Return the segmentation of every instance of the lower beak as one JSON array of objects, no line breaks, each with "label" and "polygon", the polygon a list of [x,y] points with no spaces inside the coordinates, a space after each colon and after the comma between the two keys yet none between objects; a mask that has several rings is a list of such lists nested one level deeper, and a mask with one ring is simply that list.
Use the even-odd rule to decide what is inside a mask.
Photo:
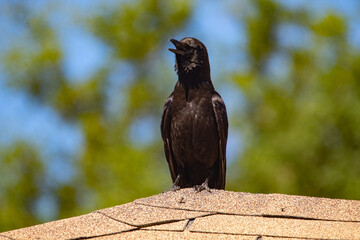
[{"label": "lower beak", "polygon": [[170,39],[171,42],[175,45],[176,49],[169,48],[168,50],[178,55],[185,55],[186,51],[186,50],[182,43],[181,42],[174,39]]}]

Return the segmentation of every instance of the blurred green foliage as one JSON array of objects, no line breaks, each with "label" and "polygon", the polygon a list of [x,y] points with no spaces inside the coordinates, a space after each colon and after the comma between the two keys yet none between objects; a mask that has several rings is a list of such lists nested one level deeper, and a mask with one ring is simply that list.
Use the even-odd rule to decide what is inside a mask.
[{"label": "blurred green foliage", "polygon": [[[0,149],[0,232],[41,222],[41,217],[36,211],[36,204],[40,197],[47,194],[55,198],[58,210],[55,218],[62,218],[81,214],[92,210],[116,205],[161,192],[169,188],[171,184],[160,138],[143,146],[129,140],[130,130],[138,120],[149,117],[160,121],[162,106],[173,85],[171,69],[164,69],[163,60],[160,53],[168,39],[182,29],[190,18],[193,7],[191,1],[137,0],[124,2],[113,8],[104,8],[101,13],[90,17],[83,22],[85,27],[107,45],[111,52],[105,66],[84,82],[73,82],[67,79],[62,68],[62,51],[54,30],[47,22],[48,15],[34,15],[25,10],[27,5],[15,4],[27,20],[28,36],[25,43],[16,43],[1,60],[9,77],[8,85],[27,91],[35,99],[45,105],[50,106],[67,122],[79,124],[84,136],[83,148],[74,163],[77,175],[69,182],[53,184],[47,183],[46,160],[42,161],[34,147],[27,143],[19,143]],[[243,152],[228,167],[227,191],[271,192],[355,199],[360,199],[360,82],[360,54],[348,42],[347,36],[348,30],[346,18],[333,12],[318,18],[310,17],[305,10],[289,10],[271,0],[256,0],[244,5],[253,10],[244,12],[238,19],[246,24],[248,69],[231,74],[232,84],[245,96],[246,108],[241,114],[231,117],[230,129],[240,129],[245,143]],[[277,31],[284,22],[305,28],[311,37],[310,43],[300,47],[282,47]],[[287,57],[286,76],[274,77],[267,69],[274,55],[279,53]],[[110,80],[114,76],[122,78],[122,72],[116,72],[122,63],[133,68],[131,79],[127,79],[125,85],[115,89]],[[113,101],[122,101],[118,111],[111,111],[107,108]]]},{"label": "blurred green foliage", "polygon": [[[272,192],[353,199],[360,199],[360,98],[359,65],[360,53],[348,44],[346,20],[340,16],[330,12],[321,18],[313,19],[304,12],[297,11],[280,13],[286,11],[269,0],[254,1],[257,10],[256,14],[248,17],[243,16],[248,28],[248,52],[250,67],[249,71],[234,74],[233,79],[246,96],[247,106],[246,111],[237,122],[244,135],[245,150],[240,160],[236,162],[227,189],[268,193]],[[283,23],[285,16],[287,21],[307,29],[312,37],[312,44],[297,48],[280,48],[278,40],[274,39],[278,26]],[[283,79],[275,78],[267,71],[267,64],[276,53],[287,55],[289,72]]]},{"label": "blurred green foliage", "polygon": [[[112,206],[139,198],[159,193],[171,186],[160,140],[141,147],[129,141],[129,130],[136,120],[151,116],[160,120],[162,104],[170,90],[158,82],[170,81],[171,75],[166,79],[157,79],[158,75],[150,72],[160,49],[168,39],[186,23],[191,9],[191,1],[175,1],[153,0],[150,1],[131,1],[119,4],[117,8],[107,8],[101,14],[85,20],[83,25],[97,37],[105,42],[113,54],[107,60],[107,64],[89,79],[81,82],[73,82],[67,79],[62,68],[62,51],[54,30],[47,22],[48,15],[26,15],[29,38],[15,44],[6,54],[2,60],[9,78],[8,84],[14,87],[24,89],[38,101],[55,109],[66,122],[79,124],[84,136],[84,145],[79,158],[74,163],[78,173],[71,182],[43,185],[33,181],[27,182],[25,178],[46,178],[46,173],[36,166],[41,164],[39,158],[22,159],[23,155],[10,151],[3,154],[18,164],[7,161],[7,157],[1,159],[1,171],[8,173],[0,176],[7,181],[1,183],[1,205],[2,209],[0,231],[34,224],[40,221],[33,204],[40,196],[39,191],[55,197],[58,210],[57,219],[80,214],[96,209]],[[133,78],[127,80],[128,84],[120,89],[111,87],[110,79],[120,62],[125,62],[135,69]],[[124,106],[121,111],[109,112],[107,107],[112,101],[108,95],[109,89],[114,91],[114,95],[120,96]],[[31,170],[16,168],[24,160]],[[21,11],[28,5],[15,4],[14,7]],[[16,181],[9,176],[24,177],[22,181]],[[20,14],[27,14],[26,10]]]},{"label": "blurred green foliage", "polygon": [[28,144],[22,142],[18,142],[9,148],[0,150],[1,167],[0,172],[1,179],[0,184],[0,224],[1,230],[17,228],[37,223],[39,223],[39,219],[37,219],[35,213],[36,201],[41,195],[41,187],[44,180],[44,168],[36,151]]}]

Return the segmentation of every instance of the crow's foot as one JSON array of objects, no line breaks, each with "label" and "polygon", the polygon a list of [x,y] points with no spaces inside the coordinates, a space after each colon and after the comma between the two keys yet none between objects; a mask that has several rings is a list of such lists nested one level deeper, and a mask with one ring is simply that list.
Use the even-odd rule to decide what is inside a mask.
[{"label": "crow's foot", "polygon": [[204,190],[205,190],[211,193],[211,190],[208,185],[208,178],[200,185],[196,185],[194,186],[194,190],[198,193]]},{"label": "crow's foot", "polygon": [[180,189],[180,186],[176,185],[173,185],[170,189],[169,191],[176,191]]}]

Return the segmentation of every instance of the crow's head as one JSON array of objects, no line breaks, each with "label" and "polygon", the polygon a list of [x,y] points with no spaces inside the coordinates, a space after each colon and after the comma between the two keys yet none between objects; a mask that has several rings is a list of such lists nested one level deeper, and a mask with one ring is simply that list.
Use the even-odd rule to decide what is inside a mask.
[{"label": "crow's head", "polygon": [[176,58],[175,69],[179,75],[192,73],[200,70],[205,71],[210,71],[209,62],[208,57],[207,50],[204,44],[198,40],[190,37],[186,37],[179,41],[173,39],[169,40],[175,45],[176,49],[169,48],[169,52],[170,51],[176,54]]}]

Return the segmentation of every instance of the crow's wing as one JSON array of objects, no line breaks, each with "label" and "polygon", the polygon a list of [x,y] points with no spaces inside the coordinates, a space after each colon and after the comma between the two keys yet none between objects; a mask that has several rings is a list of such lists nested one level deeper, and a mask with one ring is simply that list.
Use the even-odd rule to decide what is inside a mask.
[{"label": "crow's wing", "polygon": [[213,96],[212,97],[212,103],[217,125],[219,140],[219,162],[217,186],[220,190],[225,188],[226,173],[226,148],[228,132],[228,122],[226,108],[224,102],[221,97],[217,92],[214,92]]},{"label": "crow's wing", "polygon": [[161,123],[161,135],[164,142],[164,146],[165,154],[169,167],[172,179],[173,183],[174,182],[177,176],[177,171],[176,173],[177,168],[177,164],[174,158],[173,157],[172,151],[170,134],[171,118],[172,114],[171,113],[171,107],[173,99],[173,94],[171,94],[166,101],[164,106]]}]

